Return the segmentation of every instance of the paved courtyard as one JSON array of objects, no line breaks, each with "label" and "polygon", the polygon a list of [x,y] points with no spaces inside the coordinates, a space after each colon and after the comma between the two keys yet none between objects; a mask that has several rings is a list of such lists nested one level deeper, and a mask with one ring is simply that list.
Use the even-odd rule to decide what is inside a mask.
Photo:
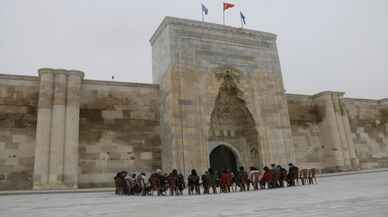
[{"label": "paved courtyard", "polygon": [[375,173],[321,178],[318,185],[314,185],[256,192],[236,193],[213,195],[170,197],[138,197],[116,196],[112,193],[81,193],[47,194],[0,196],[0,217],[22,217],[26,216],[43,217],[65,216],[78,217],[95,216],[114,217],[118,216],[141,217],[149,216],[156,217],[162,216],[177,217],[186,217],[203,216],[210,217],[217,216],[221,217],[254,216],[292,216],[299,217],[304,216],[313,217],[320,216],[329,217],[333,216],[366,217],[388,217],[388,172]]}]

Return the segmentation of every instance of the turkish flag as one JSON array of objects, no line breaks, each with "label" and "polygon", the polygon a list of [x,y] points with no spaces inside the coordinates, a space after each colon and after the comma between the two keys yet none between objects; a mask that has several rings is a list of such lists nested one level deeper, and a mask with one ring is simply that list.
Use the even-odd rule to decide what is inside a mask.
[{"label": "turkish flag", "polygon": [[228,8],[232,8],[236,5],[229,3],[223,3],[223,5],[224,11],[230,9]]}]

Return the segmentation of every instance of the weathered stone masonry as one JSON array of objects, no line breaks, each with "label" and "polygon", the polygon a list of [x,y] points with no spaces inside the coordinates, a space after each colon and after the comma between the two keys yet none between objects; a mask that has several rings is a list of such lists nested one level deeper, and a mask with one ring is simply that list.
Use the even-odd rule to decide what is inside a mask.
[{"label": "weathered stone masonry", "polygon": [[58,188],[62,187],[77,188],[78,184],[78,175],[79,123],[79,114],[80,92],[81,82],[84,76],[82,72],[74,71],[43,69],[39,69],[40,84],[39,93],[37,131],[36,129],[35,158],[33,182],[34,188]]},{"label": "weathered stone masonry", "polygon": [[51,69],[40,69],[37,76],[0,75],[0,190],[17,189],[39,189],[95,187],[112,186],[112,178],[117,171],[122,170],[151,172],[159,168],[166,170],[176,168],[187,174],[192,167],[204,172],[210,165],[210,156],[218,147],[223,146],[230,150],[238,165],[259,167],[272,163],[285,164],[291,161],[305,168],[314,167],[326,172],[384,167],[388,167],[388,99],[374,100],[344,98],[344,93],[328,91],[309,96],[285,93],[276,43],[276,35],[268,33],[182,19],[166,17],[151,39],[152,51],[153,84],[146,84],[85,80],[83,72],[73,70]]}]

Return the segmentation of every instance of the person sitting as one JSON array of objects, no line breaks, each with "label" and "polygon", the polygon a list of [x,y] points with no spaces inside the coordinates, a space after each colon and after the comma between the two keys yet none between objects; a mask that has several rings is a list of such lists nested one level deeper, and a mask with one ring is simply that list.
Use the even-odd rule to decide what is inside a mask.
[{"label": "person sitting", "polygon": [[153,192],[157,192],[157,195],[160,196],[162,195],[160,178],[161,176],[161,171],[159,168],[155,173],[151,174],[150,179],[149,177],[149,181],[151,184],[151,195],[153,195]]},{"label": "person sitting", "polygon": [[166,193],[168,189],[168,173],[163,173],[165,174],[161,174],[160,178],[161,188],[161,192],[164,197],[167,193]]},{"label": "person sitting", "polygon": [[265,189],[266,187],[266,185],[268,189],[273,182],[273,178],[272,171],[266,166],[263,168],[264,172],[264,173],[260,181],[260,185],[262,189]]},{"label": "person sitting", "polygon": [[239,173],[238,171],[236,179],[238,184],[240,188],[240,191],[245,191],[250,187],[246,186],[249,185],[248,179],[248,175],[244,168],[244,167],[241,166],[239,169]]},{"label": "person sitting", "polygon": [[132,174],[128,180],[130,184],[130,195],[136,195],[138,194],[140,190],[139,191],[139,186],[137,185],[136,178],[137,177],[135,173],[133,174]]},{"label": "person sitting", "polygon": [[115,190],[115,194],[121,195],[124,194],[124,190],[125,186],[123,185],[125,185],[123,176],[122,172],[118,172],[114,178]]},{"label": "person sitting", "polygon": [[308,169],[301,169],[300,172],[300,177],[302,185],[304,185],[308,183],[308,171],[309,173]]},{"label": "person sitting", "polygon": [[195,169],[193,169],[192,168],[191,173],[188,178],[189,195],[196,194],[200,194],[200,190],[199,177]]},{"label": "person sitting", "polygon": [[237,190],[237,186],[238,188],[239,183],[237,183],[236,177],[235,173],[229,170],[228,169],[228,174],[229,172],[231,179],[230,177],[230,182],[229,186],[232,192],[236,192]]},{"label": "person sitting", "polygon": [[229,170],[225,169],[220,179],[220,183],[222,192],[227,193],[231,192],[230,191],[230,188],[232,184],[232,179],[233,179],[232,175]]},{"label": "person sitting", "polygon": [[205,194],[209,194],[210,186],[210,182],[211,182],[209,173],[208,172],[207,170],[201,177],[202,184],[203,188],[203,193]]},{"label": "person sitting", "polygon": [[259,190],[259,184],[261,176],[261,174],[259,170],[256,170],[258,169],[254,167],[250,167],[249,178],[251,184],[252,182],[253,189],[255,190]]},{"label": "person sitting", "polygon": [[177,181],[178,194],[181,195],[183,195],[183,191],[185,188],[186,187],[184,178],[183,174],[180,173],[178,176]]},{"label": "person sitting", "polygon": [[313,168],[309,169],[308,177],[309,183],[310,184],[314,184],[315,181],[315,184],[317,184],[317,180],[316,176],[317,170],[316,168]]},{"label": "person sitting", "polygon": [[132,193],[132,176],[128,174],[130,173],[125,172],[124,181],[126,187],[125,190],[125,194],[127,195],[131,195]]},{"label": "person sitting", "polygon": [[168,176],[167,178],[168,182],[169,189],[170,191],[170,195],[172,196],[177,195],[177,186],[178,178],[178,174],[176,169],[174,169]]},{"label": "person sitting", "polygon": [[210,186],[212,189],[213,194],[216,194],[217,192],[218,179],[218,175],[216,171],[215,173],[212,168],[209,168],[208,171],[210,179]]},{"label": "person sitting", "polygon": [[276,165],[275,164],[271,164],[271,167],[272,177],[273,175],[272,179],[271,188],[276,188],[280,187],[279,179],[280,177],[280,171]]},{"label": "person sitting", "polygon": [[288,186],[295,186],[295,182],[298,177],[299,173],[299,171],[298,167],[295,166],[291,163],[287,164],[289,165],[288,180]]},{"label": "person sitting", "polygon": [[281,166],[279,165],[277,166],[279,171],[280,171],[279,182],[280,187],[284,187],[285,186],[284,183],[286,182],[287,178],[287,170]]},{"label": "person sitting", "polygon": [[136,178],[136,182],[139,187],[139,193],[137,194],[142,194],[140,195],[145,196],[147,194],[146,191],[145,175],[145,172],[144,174],[143,172],[139,174]]}]

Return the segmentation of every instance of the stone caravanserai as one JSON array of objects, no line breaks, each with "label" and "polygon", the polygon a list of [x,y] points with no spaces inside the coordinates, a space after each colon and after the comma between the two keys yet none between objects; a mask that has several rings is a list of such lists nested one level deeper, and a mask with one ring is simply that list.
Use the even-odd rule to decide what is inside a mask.
[{"label": "stone caravanserai", "polygon": [[0,190],[78,188],[112,186],[115,173],[122,170],[137,172],[150,172],[160,168],[167,171],[175,168],[187,174],[193,167],[202,172],[211,167],[219,170],[226,167],[232,169],[241,165],[261,167],[273,163],[285,165],[289,162],[295,163],[302,168],[317,168],[324,172],[329,172],[388,167],[388,99],[379,100],[344,98],[344,92],[327,91],[311,95],[285,94],[276,42],[276,35],[269,33],[183,19],[166,17],[151,38],[153,84],[148,84],[87,80],[82,71],[44,68],[39,70],[39,76],[0,75]]}]

